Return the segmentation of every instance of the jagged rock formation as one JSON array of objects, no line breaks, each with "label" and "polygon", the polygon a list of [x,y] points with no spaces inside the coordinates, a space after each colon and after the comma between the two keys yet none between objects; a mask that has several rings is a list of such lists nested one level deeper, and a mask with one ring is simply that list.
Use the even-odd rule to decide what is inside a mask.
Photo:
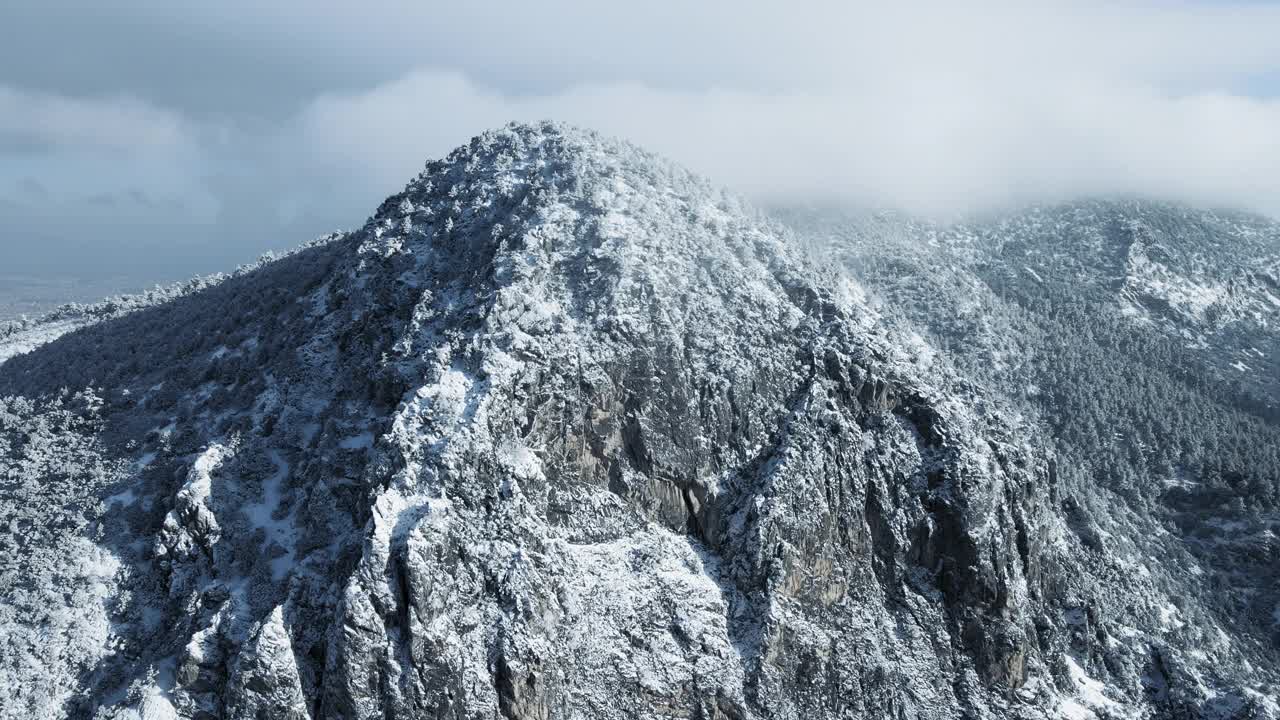
[{"label": "jagged rock formation", "polygon": [[[1090,556],[1054,459],[1029,422],[867,307],[855,282],[814,269],[785,231],[689,173],[625,144],[548,123],[489,132],[437,163],[383,204],[363,228],[189,294],[83,328],[0,364],[1,512],[6,551],[0,586],[14,601],[0,614],[0,660],[5,714],[87,717],[300,718],[686,718],[1194,716],[1225,708],[1274,718],[1275,655],[1214,640],[1213,627],[1189,628],[1205,641],[1193,650],[1159,639],[1182,619],[1165,605],[1170,589],[1120,556],[1110,562]],[[28,618],[37,607],[68,629],[51,645]],[[28,536],[35,526],[63,529],[57,536]]]}]

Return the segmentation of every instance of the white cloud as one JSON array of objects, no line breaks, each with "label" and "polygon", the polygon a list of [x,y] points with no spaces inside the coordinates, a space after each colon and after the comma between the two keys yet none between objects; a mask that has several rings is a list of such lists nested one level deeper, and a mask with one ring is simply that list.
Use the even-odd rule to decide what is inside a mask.
[{"label": "white cloud", "polygon": [[456,73],[421,69],[367,92],[320,97],[300,115],[298,136],[311,161],[334,172],[361,171],[379,193],[399,186],[419,169],[424,159],[442,155],[480,130],[512,120],[562,119],[637,141],[751,195],[776,202],[810,199],[891,205],[928,213],[949,213],[1015,202],[1058,199],[1074,195],[1125,192],[1280,213],[1280,102],[1214,92],[1179,94],[1119,77],[1060,74],[1033,84],[944,72],[902,83],[858,82],[821,91],[662,90],[635,84],[589,84],[545,94],[512,96],[480,87]]},{"label": "white cloud", "polygon": [[[482,130],[514,120],[561,119],[634,140],[762,201],[846,201],[942,214],[1028,201],[1120,192],[1255,209],[1280,216],[1280,5],[1260,3],[1178,2],[818,2],[648,0],[640,4],[490,0],[450,3],[374,0],[360,5],[289,0],[175,6],[140,0],[83,9],[19,0],[0,28],[0,240],[5,259],[56,256],[36,235],[71,242],[91,235],[105,257],[172,244],[175,266],[200,246],[223,265],[360,220],[422,167]],[[76,49],[32,64],[28,59],[54,45]],[[89,197],[103,199],[90,210],[76,204]],[[49,192],[27,193],[30,179]]]},{"label": "white cloud", "polygon": [[[395,188],[417,170],[423,159],[441,155],[480,130],[512,120],[563,119],[635,140],[753,196],[782,201],[813,198],[885,205],[941,214],[1026,201],[1121,192],[1280,212],[1280,103],[1241,91],[1271,73],[1280,95],[1280,44],[1274,42],[1280,6],[1191,3],[901,3],[889,7],[858,3],[700,3],[693,7],[656,0],[640,10],[585,8],[571,2],[508,8],[507,21],[480,22],[488,4],[437,9],[442,19],[421,40],[456,48],[456,63],[423,64],[369,90],[325,94],[302,111],[297,130],[313,160],[342,172],[365,171],[379,192]],[[560,80],[549,87],[523,87],[519,61]],[[372,20],[392,43],[418,26],[394,27]],[[475,62],[473,47],[484,47],[486,63]]]}]

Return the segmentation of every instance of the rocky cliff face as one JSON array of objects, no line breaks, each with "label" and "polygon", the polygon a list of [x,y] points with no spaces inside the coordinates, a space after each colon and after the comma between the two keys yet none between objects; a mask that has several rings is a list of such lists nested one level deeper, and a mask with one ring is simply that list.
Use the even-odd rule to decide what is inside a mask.
[{"label": "rocky cliff face", "polygon": [[[3,536],[8,546],[0,584],[12,599],[0,620],[4,713],[18,716],[252,718],[686,718],[1192,716],[1226,708],[1273,718],[1274,660],[1236,672],[1243,650],[1211,638],[1189,656],[1159,640],[1180,618],[1157,583],[1124,560],[1092,557],[1053,458],[1030,423],[866,306],[855,282],[816,270],[785,231],[685,171],[628,145],[553,124],[490,132],[434,163],[361,228],[195,293],[81,329],[0,365]],[[30,620],[37,608],[63,630],[55,641]]]}]

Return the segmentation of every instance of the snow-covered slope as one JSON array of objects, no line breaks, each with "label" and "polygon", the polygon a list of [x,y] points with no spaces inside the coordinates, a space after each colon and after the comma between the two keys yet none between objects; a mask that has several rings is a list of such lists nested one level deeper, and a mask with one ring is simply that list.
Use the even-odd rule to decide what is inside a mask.
[{"label": "snow-covered slope", "polygon": [[[108,319],[115,318],[189,295],[224,281],[228,276],[222,273],[206,276],[197,276],[187,281],[153,288],[139,293],[115,295],[101,301],[89,303],[43,301],[40,305],[51,307],[49,311],[32,318],[23,315],[14,319],[0,318],[0,364],[11,357],[28,352],[67,333]],[[238,267],[230,277],[246,274],[280,258],[280,254],[269,252],[254,262]],[[342,234],[336,233],[323,236],[292,250],[287,254],[298,253],[320,244],[331,242]]]},{"label": "snow-covered slope", "polygon": [[0,705],[8,716],[142,717],[549,718],[1075,717],[1210,712],[1230,705],[1274,717],[1275,654],[1217,636],[1197,594],[1181,595],[1126,559],[1089,554],[1100,531],[1081,527],[1052,457],[1029,422],[961,375],[909,330],[888,325],[863,303],[858,285],[810,265],[787,232],[690,173],[626,144],[546,123],[486,133],[437,163],[384,203],[362,229],[174,299],[101,321],[0,364],[0,539],[6,548],[0,573]]},{"label": "snow-covered slope", "polygon": [[1280,222],[1237,212],[1203,210],[1175,204],[1135,200],[1090,200],[1026,210],[952,225],[937,225],[890,213],[855,214],[820,211],[790,211],[783,214],[823,246],[832,238],[848,264],[865,277],[901,276],[891,268],[881,273],[877,265],[914,262],[931,265],[929,275],[943,274],[978,280],[983,287],[1024,305],[1066,301],[1096,306],[1190,351],[1217,381],[1240,385],[1260,403],[1270,405],[1280,418],[1280,267]]},{"label": "snow-covered slope", "polygon": [[27,327],[15,328],[5,334],[0,340],[0,363],[16,355],[22,354],[47,343],[73,330],[91,323],[92,320],[64,319],[66,320],[52,320]]},{"label": "snow-covered slope", "polygon": [[[1060,482],[1068,489],[1063,508],[1088,547],[1082,562],[1115,562],[1149,576],[1170,600],[1152,634],[1122,633],[1150,644],[1154,638],[1196,654],[1216,642],[1233,642],[1247,654],[1275,646],[1280,523],[1280,397],[1274,372],[1241,373],[1238,358],[1245,350],[1262,361],[1280,342],[1265,286],[1280,251],[1280,224],[1263,218],[1146,201],[1080,201],[954,226],[938,226],[894,213],[793,210],[782,213],[814,249],[859,277],[878,306],[916,328],[965,374],[1034,419],[1058,457]],[[1249,706],[1223,701],[1205,708],[1238,708],[1225,716],[1249,717]],[[1200,616],[1188,619],[1185,598],[1197,598]],[[1115,645],[1107,641],[1091,649],[1105,658]],[[1209,638],[1187,633],[1208,629]]]}]

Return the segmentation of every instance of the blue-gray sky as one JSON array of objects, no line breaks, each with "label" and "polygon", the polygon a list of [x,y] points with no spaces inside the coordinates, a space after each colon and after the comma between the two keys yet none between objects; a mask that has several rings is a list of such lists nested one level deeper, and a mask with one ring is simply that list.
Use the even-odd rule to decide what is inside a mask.
[{"label": "blue-gray sky", "polygon": [[156,280],[225,268],[333,229],[353,226],[433,158],[482,130],[515,119],[560,118],[634,139],[765,202],[813,199],[883,205],[939,214],[1081,194],[1127,192],[1280,213],[1280,7],[1271,3],[1173,2],[965,3],[753,2],[648,0],[642,3],[537,2],[218,2],[9,0],[0,12],[0,272],[124,273]]}]

